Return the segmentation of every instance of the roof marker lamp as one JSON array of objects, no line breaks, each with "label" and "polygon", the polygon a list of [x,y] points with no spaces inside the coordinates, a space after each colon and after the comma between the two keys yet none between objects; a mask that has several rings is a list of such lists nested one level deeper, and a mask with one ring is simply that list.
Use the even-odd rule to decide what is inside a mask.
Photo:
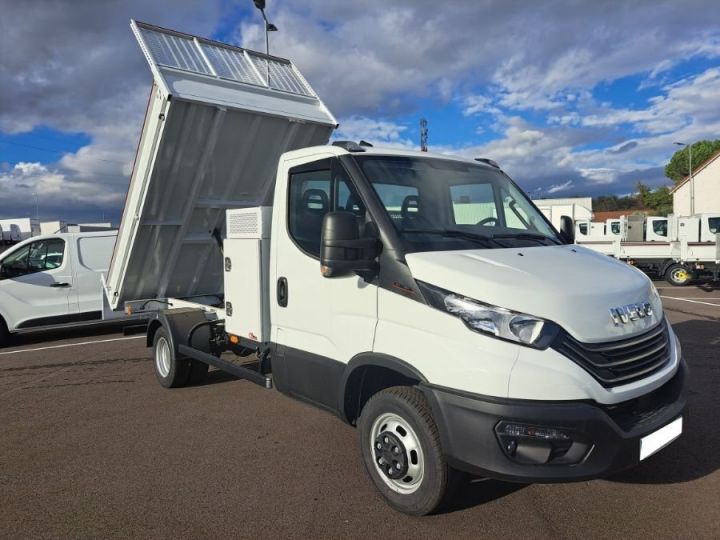
[{"label": "roof marker lamp", "polygon": [[421,290],[430,304],[439,309],[456,316],[462,320],[468,328],[497,338],[518,343],[522,345],[543,349],[547,348],[558,331],[558,327],[553,323],[540,318],[480,302],[421,282]]}]

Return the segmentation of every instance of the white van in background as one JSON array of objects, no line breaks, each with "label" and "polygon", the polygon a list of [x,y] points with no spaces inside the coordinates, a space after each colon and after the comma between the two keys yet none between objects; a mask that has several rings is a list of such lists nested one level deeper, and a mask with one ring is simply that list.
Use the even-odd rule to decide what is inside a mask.
[{"label": "white van in background", "polygon": [[0,255],[0,345],[4,344],[10,334],[50,329],[60,326],[84,324],[101,321],[103,304],[101,275],[107,271],[117,235],[116,231],[44,235],[23,241]]}]

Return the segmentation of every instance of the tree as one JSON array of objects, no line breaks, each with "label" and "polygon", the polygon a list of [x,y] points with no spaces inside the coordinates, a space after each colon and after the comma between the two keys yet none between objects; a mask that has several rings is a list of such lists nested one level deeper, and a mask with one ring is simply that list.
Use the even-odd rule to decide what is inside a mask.
[{"label": "tree", "polygon": [[636,197],[631,195],[627,196],[619,197],[616,195],[606,195],[604,196],[600,196],[593,199],[593,209],[596,211],[610,211],[632,209],[641,207]]},{"label": "tree", "polygon": [[[689,175],[689,147],[685,146],[674,153],[669,162],[665,167],[664,174],[676,184]],[[703,164],[713,155],[720,150],[720,139],[712,141],[704,140],[692,144],[692,165],[693,171],[696,170]]]},{"label": "tree", "polygon": [[664,186],[657,188],[654,190],[638,181],[637,187],[638,193],[637,197],[639,201],[644,208],[651,209],[655,215],[665,216],[673,211],[673,198],[668,187]]}]

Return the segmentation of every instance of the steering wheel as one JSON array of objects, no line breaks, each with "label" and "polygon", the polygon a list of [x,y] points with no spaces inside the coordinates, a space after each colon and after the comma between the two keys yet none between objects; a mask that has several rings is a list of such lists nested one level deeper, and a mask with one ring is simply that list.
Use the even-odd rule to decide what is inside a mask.
[{"label": "steering wheel", "polygon": [[498,219],[495,217],[488,217],[476,223],[476,225],[484,226],[490,223],[493,223],[492,227],[493,226],[497,226]]}]

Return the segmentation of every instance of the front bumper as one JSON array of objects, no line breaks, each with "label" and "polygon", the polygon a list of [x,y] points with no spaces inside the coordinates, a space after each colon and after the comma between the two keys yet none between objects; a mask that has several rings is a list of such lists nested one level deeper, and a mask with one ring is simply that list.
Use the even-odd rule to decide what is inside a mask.
[{"label": "front bumper", "polygon": [[[640,460],[640,439],[666,425],[681,415],[686,407],[687,365],[682,359],[675,376],[661,387],[645,396],[613,406],[606,406],[584,401],[560,402],[549,402],[492,398],[453,392],[449,389],[426,385],[422,387],[432,406],[446,455],[450,464],[458,469],[488,477],[517,482],[565,482],[604,477],[638,464]],[[554,428],[568,434],[575,441],[580,441],[581,454],[577,463],[562,463],[569,458],[552,459],[542,464],[531,464],[510,456],[501,444],[495,428],[502,422]]]}]

